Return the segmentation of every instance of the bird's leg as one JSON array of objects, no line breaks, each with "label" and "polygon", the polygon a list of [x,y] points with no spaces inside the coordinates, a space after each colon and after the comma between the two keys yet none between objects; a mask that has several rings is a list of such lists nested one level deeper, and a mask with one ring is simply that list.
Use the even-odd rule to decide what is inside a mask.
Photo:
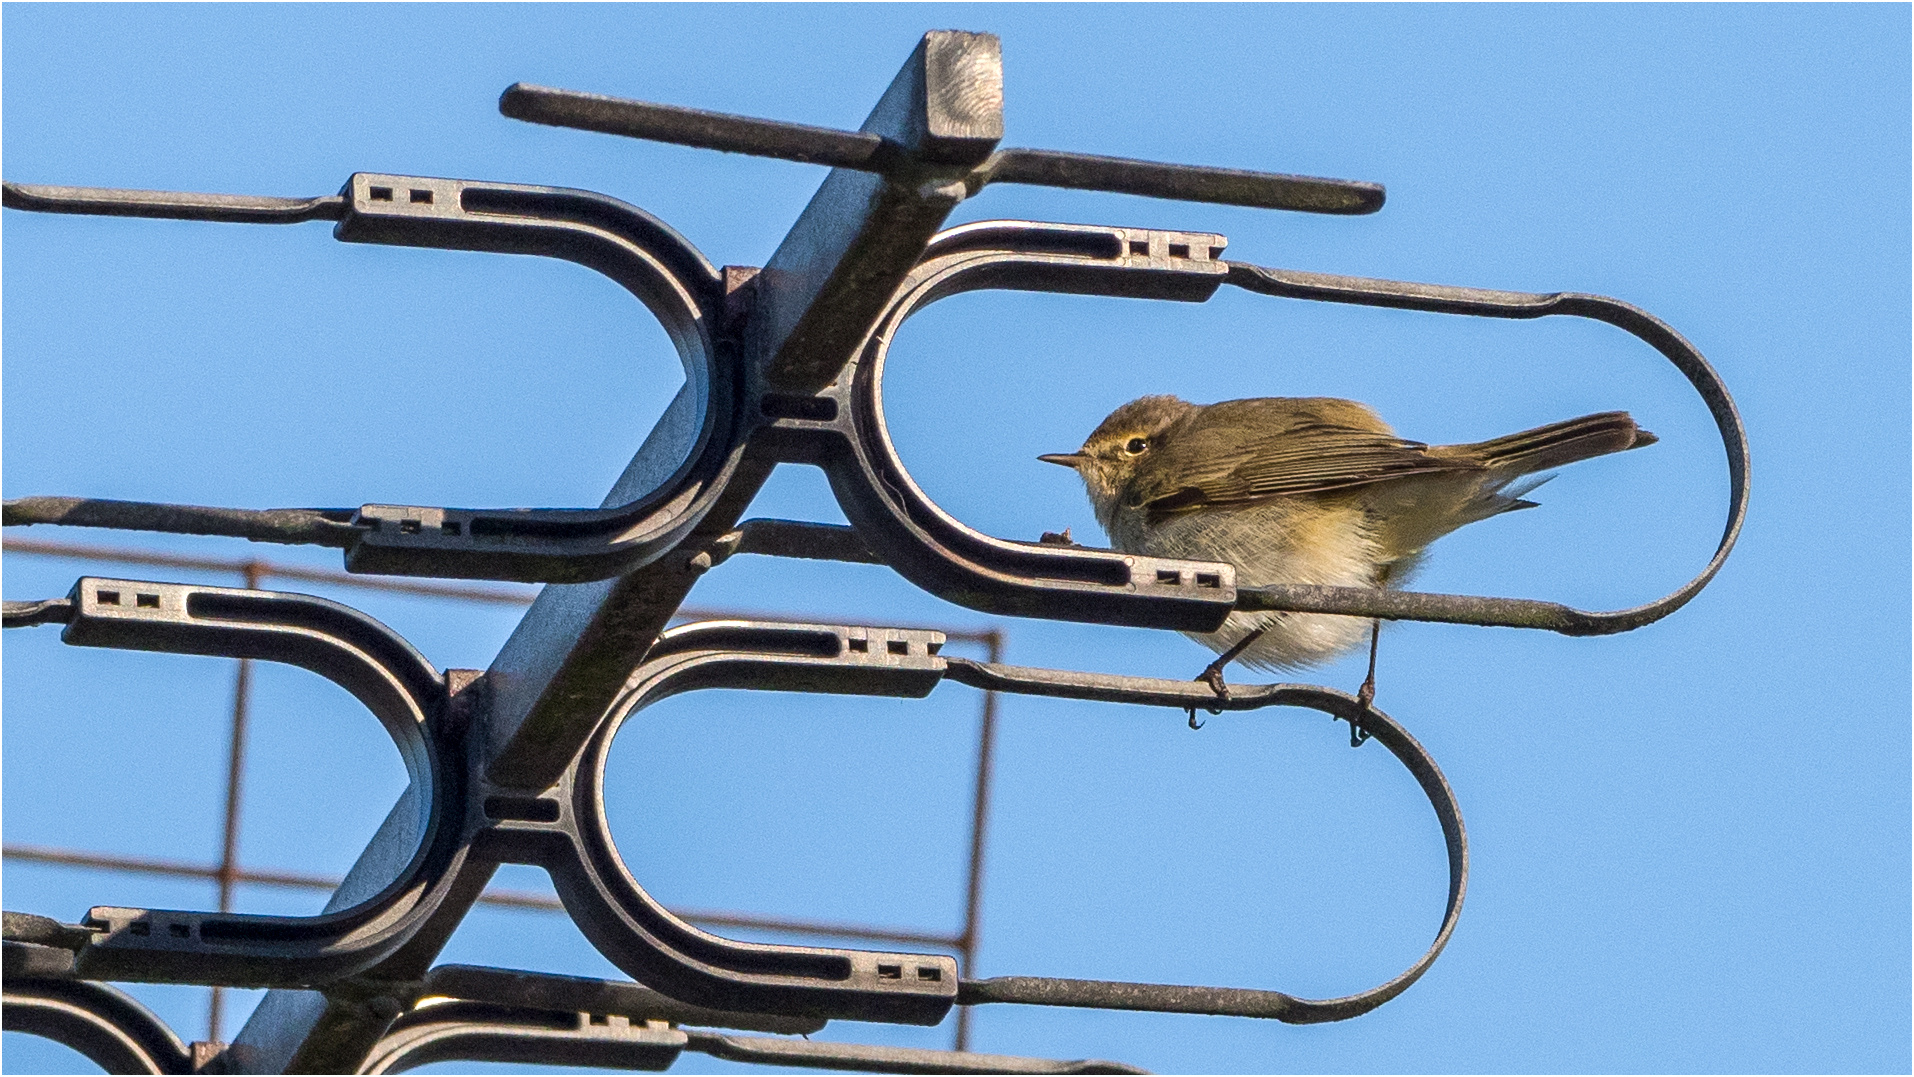
[{"label": "bird's leg", "polygon": [[1380,618],[1372,621],[1372,638],[1366,679],[1361,685],[1357,694],[1357,701],[1360,707],[1368,709],[1374,699],[1376,690],[1375,681],[1377,654],[1379,639]]},{"label": "bird's leg", "polygon": [[[1375,674],[1379,639],[1380,619],[1374,619],[1372,623],[1371,645],[1367,676],[1357,692],[1356,700],[1359,708],[1364,711],[1370,710],[1375,696]],[[1361,726],[1357,721],[1351,720],[1351,747],[1358,747],[1371,736]]]},{"label": "bird's leg", "polygon": [[1259,639],[1268,629],[1268,625],[1260,625],[1249,632],[1204,669],[1197,679],[1206,683],[1222,699],[1230,698],[1228,687],[1223,677],[1223,672],[1226,667]]},{"label": "bird's leg", "polygon": [[[1196,679],[1207,684],[1220,699],[1230,699],[1228,686],[1223,677],[1223,670],[1267,631],[1267,624],[1254,628],[1204,669]],[[1187,709],[1190,729],[1201,729],[1203,724],[1196,721],[1195,709],[1193,705]],[[1208,708],[1213,715],[1221,712],[1213,708]]]}]

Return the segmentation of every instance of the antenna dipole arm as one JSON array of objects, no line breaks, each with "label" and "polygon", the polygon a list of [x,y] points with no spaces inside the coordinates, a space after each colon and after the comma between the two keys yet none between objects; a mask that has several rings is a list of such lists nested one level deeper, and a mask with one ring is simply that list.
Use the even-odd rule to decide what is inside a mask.
[{"label": "antenna dipole arm", "polygon": [[[882,136],[519,83],[504,90],[498,107],[503,115],[529,122],[894,176],[912,166],[910,156],[898,145]],[[1012,183],[1129,194],[1169,199],[1330,214],[1368,214],[1382,208],[1386,193],[1380,184],[1223,168],[1192,166],[1051,150],[1007,149],[998,152],[964,178],[972,195],[990,183]]]},{"label": "antenna dipole arm", "polygon": [[339,220],[344,214],[344,200],[340,195],[298,198],[23,184],[8,182],[0,185],[0,203],[9,208],[46,212],[246,223],[297,223],[314,220]]}]

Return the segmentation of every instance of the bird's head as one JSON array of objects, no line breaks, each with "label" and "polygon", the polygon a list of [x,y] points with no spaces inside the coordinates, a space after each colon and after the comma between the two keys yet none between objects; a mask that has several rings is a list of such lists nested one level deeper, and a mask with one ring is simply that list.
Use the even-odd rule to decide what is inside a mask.
[{"label": "bird's head", "polygon": [[1107,416],[1076,453],[1040,455],[1039,460],[1075,469],[1083,479],[1095,513],[1104,530],[1109,531],[1123,492],[1160,447],[1165,431],[1197,407],[1171,395],[1145,396],[1126,404]]}]

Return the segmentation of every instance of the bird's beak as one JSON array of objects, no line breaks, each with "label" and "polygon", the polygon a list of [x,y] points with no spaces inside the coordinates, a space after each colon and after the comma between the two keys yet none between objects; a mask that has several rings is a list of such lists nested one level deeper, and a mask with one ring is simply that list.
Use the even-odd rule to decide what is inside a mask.
[{"label": "bird's beak", "polygon": [[1037,458],[1042,461],[1076,469],[1087,459],[1082,452],[1065,454],[1043,454]]}]

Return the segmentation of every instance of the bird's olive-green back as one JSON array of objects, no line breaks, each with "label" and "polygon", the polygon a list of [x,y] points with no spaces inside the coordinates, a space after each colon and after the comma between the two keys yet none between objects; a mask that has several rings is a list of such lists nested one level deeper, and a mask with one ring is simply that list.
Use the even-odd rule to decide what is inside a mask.
[{"label": "bird's olive-green back", "polygon": [[1229,401],[1192,409],[1152,438],[1149,450],[1138,459],[1123,496],[1125,504],[1157,514],[1247,503],[1275,497],[1325,493],[1410,475],[1447,471],[1480,470],[1481,464],[1461,457],[1432,455],[1427,444],[1398,438],[1372,410],[1357,402],[1333,398],[1263,398]]}]

